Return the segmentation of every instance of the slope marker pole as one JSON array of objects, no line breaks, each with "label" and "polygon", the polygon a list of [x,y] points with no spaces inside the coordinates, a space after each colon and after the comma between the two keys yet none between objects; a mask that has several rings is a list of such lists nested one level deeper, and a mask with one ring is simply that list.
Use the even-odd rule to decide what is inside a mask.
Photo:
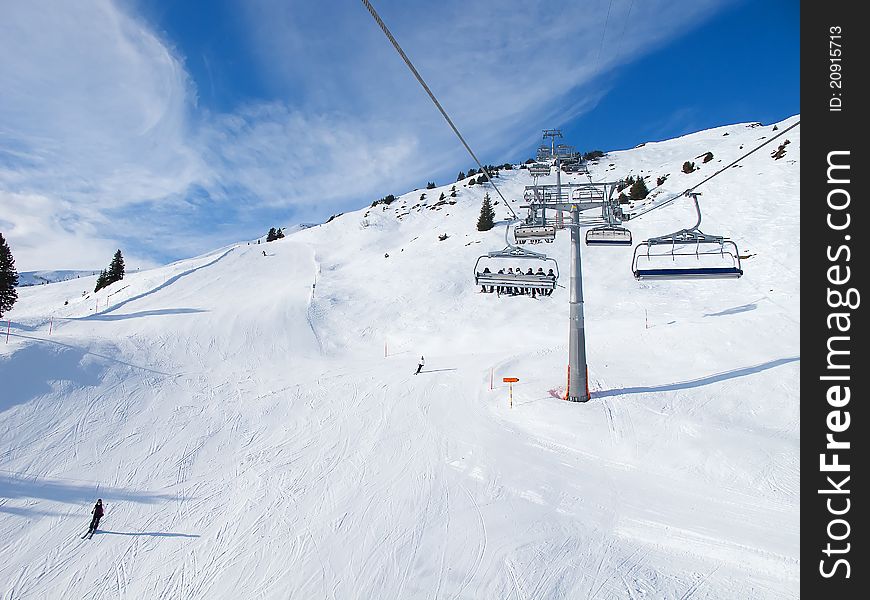
[{"label": "slope marker pole", "polygon": [[513,377],[507,377],[503,378],[503,382],[509,383],[509,407],[512,408],[512,384],[521,381],[517,378]]},{"label": "slope marker pole", "polygon": [[7,321],[7,327],[6,342],[8,345],[10,329],[11,325],[11,322],[8,318]]}]

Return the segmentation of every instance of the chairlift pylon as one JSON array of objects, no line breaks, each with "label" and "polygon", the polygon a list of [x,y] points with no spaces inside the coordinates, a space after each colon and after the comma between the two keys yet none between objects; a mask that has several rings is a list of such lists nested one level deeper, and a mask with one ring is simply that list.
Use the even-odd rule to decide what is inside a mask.
[{"label": "chairlift pylon", "polygon": [[[738,247],[734,241],[723,236],[716,236],[705,234],[698,229],[701,221],[701,214],[696,193],[691,193],[699,219],[694,226],[668,235],[651,238],[642,242],[635,248],[632,263],[632,270],[636,279],[708,279],[719,278],[734,279],[743,276]],[[654,249],[664,249],[664,252],[654,252]]]}]

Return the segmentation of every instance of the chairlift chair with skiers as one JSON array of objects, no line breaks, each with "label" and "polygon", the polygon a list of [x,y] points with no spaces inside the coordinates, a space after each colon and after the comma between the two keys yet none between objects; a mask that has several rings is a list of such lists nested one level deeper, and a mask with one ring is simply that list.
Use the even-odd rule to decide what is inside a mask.
[{"label": "chairlift chair with skiers", "polygon": [[[558,264],[556,260],[541,253],[534,252],[514,246],[510,246],[502,250],[491,252],[478,258],[474,266],[475,282],[476,286],[495,287],[515,287],[544,290],[555,290],[559,276]],[[528,271],[523,272],[524,266]],[[531,275],[528,270],[532,271]]]}]

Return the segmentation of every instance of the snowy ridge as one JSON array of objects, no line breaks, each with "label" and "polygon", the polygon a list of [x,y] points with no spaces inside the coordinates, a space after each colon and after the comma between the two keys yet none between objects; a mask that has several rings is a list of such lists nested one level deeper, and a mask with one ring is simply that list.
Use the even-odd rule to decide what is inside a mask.
[{"label": "snowy ridge", "polygon": [[[360,209],[270,243],[243,242],[191,259],[134,274],[96,293],[81,279],[20,289],[8,344],[0,344],[0,594],[5,598],[787,598],[799,595],[799,192],[800,128],[789,131],[785,157],[770,157],[781,139],[701,187],[704,231],[738,241],[746,275],[736,281],[636,282],[630,272],[632,248],[582,248],[591,402],[564,403],[568,306],[563,286],[548,298],[497,297],[474,288],[472,268],[478,255],[504,247],[505,221],[486,233],[474,229],[486,186],[449,185],[402,194],[394,203]],[[685,190],[773,134],[773,125],[737,124],[608,154],[590,169],[594,181],[644,174],[655,198]],[[693,224],[692,203],[682,200],[627,223],[637,241]],[[497,183],[519,212],[527,170],[501,171]],[[106,502],[106,516],[93,540],[80,540],[97,496]],[[553,243],[536,247],[568,266],[567,231]],[[511,409],[501,377],[519,377]],[[687,159],[700,168],[689,175],[679,170]],[[412,375],[421,354],[427,359],[422,374]],[[713,152],[709,164],[695,157]],[[497,203],[497,220],[508,213]]]},{"label": "snowy ridge", "polygon": [[92,276],[96,276],[98,272],[94,271],[68,270],[59,270],[55,271],[36,271],[20,272],[19,277],[18,286],[23,287],[46,284]]}]

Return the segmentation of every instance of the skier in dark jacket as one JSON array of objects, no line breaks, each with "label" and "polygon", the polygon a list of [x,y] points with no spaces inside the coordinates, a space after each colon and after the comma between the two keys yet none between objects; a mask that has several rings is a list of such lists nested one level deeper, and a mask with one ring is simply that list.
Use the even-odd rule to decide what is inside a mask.
[{"label": "skier in dark jacket", "polygon": [[101,499],[98,499],[92,511],[93,517],[89,529],[89,533],[94,532],[97,528],[99,524],[100,519],[104,514],[103,504]]},{"label": "skier in dark jacket", "polygon": [[415,375],[420,373],[424,365],[424,358],[422,355],[418,365],[417,370],[414,374],[416,374]]}]

